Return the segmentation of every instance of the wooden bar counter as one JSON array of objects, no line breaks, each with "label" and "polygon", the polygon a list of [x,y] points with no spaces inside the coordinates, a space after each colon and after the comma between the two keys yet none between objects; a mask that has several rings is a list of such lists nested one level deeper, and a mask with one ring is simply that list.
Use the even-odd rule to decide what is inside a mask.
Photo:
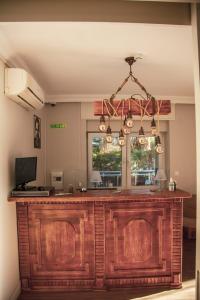
[{"label": "wooden bar counter", "polygon": [[181,191],[170,192],[166,191],[160,192],[123,191],[119,192],[111,190],[112,191],[89,191],[85,193],[78,193],[71,195],[43,197],[10,197],[9,200],[17,203],[17,213],[20,271],[22,290],[44,290],[60,291],[95,289],[108,289],[120,287],[139,287],[162,286],[180,288],[182,283],[182,221],[183,201],[192,197],[189,193]]}]

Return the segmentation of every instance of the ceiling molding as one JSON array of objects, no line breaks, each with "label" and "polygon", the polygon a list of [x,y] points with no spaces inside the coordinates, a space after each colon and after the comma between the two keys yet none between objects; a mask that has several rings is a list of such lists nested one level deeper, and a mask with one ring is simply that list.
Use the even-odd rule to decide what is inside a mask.
[{"label": "ceiling molding", "polygon": [[[176,3],[199,3],[199,0],[137,0],[137,2],[145,2],[143,1],[148,2],[169,2],[173,3],[171,2]],[[130,1],[136,1],[134,0],[126,0],[124,1],[128,1],[132,2]]]},{"label": "ceiling molding", "polygon": [[[88,94],[83,95],[75,94],[66,94],[64,95],[46,95],[46,102],[49,103],[55,103],[74,102],[91,102],[104,99],[109,99],[111,95],[93,94],[94,95]],[[159,95],[154,95],[156,99],[169,100],[173,103],[178,104],[195,104],[194,97],[190,96],[179,96]],[[130,97],[130,95],[119,95],[119,96],[115,98],[126,99]]]},{"label": "ceiling molding", "polygon": [[32,0],[29,1],[25,0],[1,0],[0,21],[6,22],[35,21],[72,21],[95,22],[126,22],[139,23],[187,25],[191,24],[190,3],[170,2],[142,1],[137,1],[95,0],[71,0],[65,1],[61,0],[57,0],[55,5],[55,0],[42,0],[38,1]]},{"label": "ceiling molding", "polygon": [[11,45],[8,40],[0,30],[0,59],[9,67],[15,67],[22,68],[31,73],[31,71],[27,65],[24,61],[20,56],[20,55],[16,53],[14,48]]},{"label": "ceiling molding", "polygon": [[15,50],[11,45],[8,40],[0,30],[0,59],[7,67],[11,67],[22,68],[32,75],[33,75],[30,69],[23,59]]}]

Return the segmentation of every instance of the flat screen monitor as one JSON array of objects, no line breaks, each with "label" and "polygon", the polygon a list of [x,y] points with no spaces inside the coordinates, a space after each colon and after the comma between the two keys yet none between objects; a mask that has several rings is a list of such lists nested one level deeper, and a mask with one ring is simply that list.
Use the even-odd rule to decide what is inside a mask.
[{"label": "flat screen monitor", "polygon": [[25,186],[26,183],[36,180],[37,159],[37,158],[38,157],[26,157],[22,158],[16,158],[15,163],[15,175],[16,187],[21,185],[22,187]]}]

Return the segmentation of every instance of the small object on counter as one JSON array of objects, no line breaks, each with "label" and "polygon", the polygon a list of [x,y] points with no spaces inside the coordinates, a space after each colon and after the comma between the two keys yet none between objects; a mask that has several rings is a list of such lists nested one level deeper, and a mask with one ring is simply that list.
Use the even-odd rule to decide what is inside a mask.
[{"label": "small object on counter", "polygon": [[176,181],[174,181],[174,191],[176,191]]},{"label": "small object on counter", "polygon": [[71,193],[73,193],[74,192],[73,185],[71,184],[69,184],[68,192]]},{"label": "small object on counter", "polygon": [[175,191],[176,189],[176,184],[172,177],[171,176],[168,187],[169,191]]},{"label": "small object on counter", "polygon": [[80,192],[87,192],[87,188],[83,187],[81,187],[80,190]]},{"label": "small object on counter", "polygon": [[82,186],[82,182],[79,181],[78,184],[78,189],[81,190]]},{"label": "small object on counter", "polygon": [[113,183],[111,182],[109,182],[108,185],[109,188],[112,188],[113,187]]},{"label": "small object on counter", "polygon": [[57,192],[56,191],[55,196],[60,196],[71,195],[73,193],[65,192]]}]

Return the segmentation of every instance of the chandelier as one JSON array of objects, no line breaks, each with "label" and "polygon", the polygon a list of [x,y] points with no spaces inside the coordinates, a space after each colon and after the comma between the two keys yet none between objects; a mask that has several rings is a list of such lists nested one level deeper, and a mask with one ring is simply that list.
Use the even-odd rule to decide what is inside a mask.
[{"label": "chandelier", "polygon": [[[158,154],[160,154],[164,152],[161,142],[160,133],[160,115],[165,115],[171,112],[171,105],[169,100],[156,100],[147,90],[141,83],[134,75],[132,69],[132,65],[136,62],[138,58],[132,57],[128,57],[124,59],[128,64],[130,68],[129,74],[118,88],[115,93],[113,93],[109,99],[104,99],[101,101],[96,101],[94,114],[100,116],[99,131],[105,134],[105,138],[107,143],[112,143],[113,139],[111,126],[110,121],[117,117],[121,117],[121,127],[119,131],[118,143],[122,148],[126,143],[126,136],[131,133],[134,125],[134,116],[140,116],[140,128],[136,138],[140,145],[146,145],[148,142],[144,131],[143,124],[143,120],[145,116],[151,120],[151,129],[150,127],[151,136],[155,136],[155,149]],[[141,93],[134,93],[127,99],[115,100],[116,96],[122,89],[128,81],[131,81],[137,85],[140,89]]]}]

